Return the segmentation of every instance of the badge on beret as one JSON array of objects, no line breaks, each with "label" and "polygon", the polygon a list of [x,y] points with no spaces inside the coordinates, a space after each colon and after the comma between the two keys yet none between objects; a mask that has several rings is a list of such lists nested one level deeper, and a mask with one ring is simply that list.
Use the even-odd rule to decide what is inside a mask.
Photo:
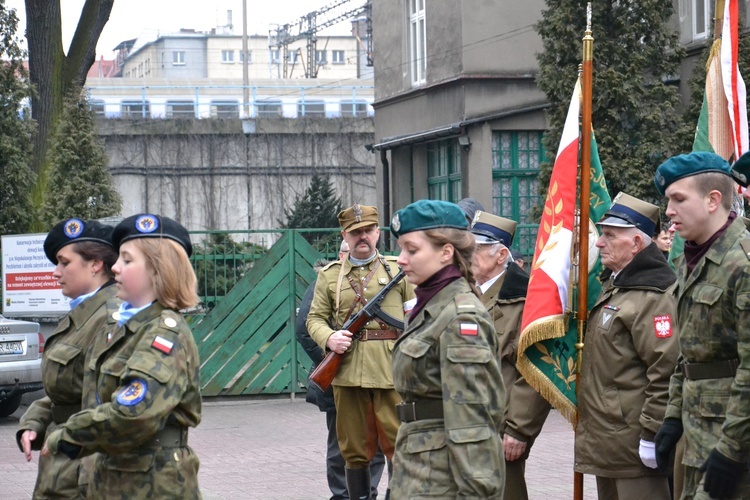
[{"label": "badge on beret", "polygon": [[475,323],[460,323],[460,331],[461,335],[476,336],[478,335],[478,325]]},{"label": "badge on beret", "polygon": [[129,385],[121,390],[116,397],[116,402],[123,406],[133,406],[139,403],[145,399],[147,392],[147,384],[145,380],[137,378],[131,380]]},{"label": "badge on beret", "polygon": [[72,239],[78,237],[82,233],[84,226],[83,222],[78,219],[74,218],[67,221],[64,225],[64,233],[67,237]]},{"label": "badge on beret", "polygon": [[398,232],[400,229],[401,225],[398,212],[393,216],[392,220],[391,225],[394,231]]},{"label": "badge on beret", "polygon": [[663,315],[661,316],[654,316],[654,325],[655,333],[656,337],[661,339],[668,338],[672,336],[671,315]]},{"label": "badge on beret", "polygon": [[657,170],[656,174],[655,175],[656,182],[661,186],[663,187],[665,184],[665,179],[661,173]]},{"label": "badge on beret", "polygon": [[149,214],[140,216],[136,219],[135,224],[136,229],[140,232],[146,234],[154,232],[159,226],[158,219],[152,215]]},{"label": "badge on beret", "polygon": [[166,354],[170,354],[174,344],[170,341],[160,336],[156,336],[156,337],[150,346]]}]

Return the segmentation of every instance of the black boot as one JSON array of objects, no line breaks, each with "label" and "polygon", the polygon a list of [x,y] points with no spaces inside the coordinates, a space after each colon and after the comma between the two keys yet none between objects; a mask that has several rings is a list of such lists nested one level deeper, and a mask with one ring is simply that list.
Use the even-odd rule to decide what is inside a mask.
[{"label": "black boot", "polygon": [[349,494],[350,500],[371,500],[372,498],[370,488],[370,472],[369,467],[358,469],[352,469],[347,467],[345,471],[347,487]]}]

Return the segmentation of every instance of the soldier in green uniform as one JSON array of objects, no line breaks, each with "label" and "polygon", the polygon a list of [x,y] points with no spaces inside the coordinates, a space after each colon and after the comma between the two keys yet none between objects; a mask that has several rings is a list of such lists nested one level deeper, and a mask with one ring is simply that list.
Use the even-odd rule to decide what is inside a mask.
[{"label": "soldier in green uniform", "polygon": [[201,498],[197,478],[199,459],[188,446],[188,428],[197,426],[201,417],[198,352],[191,332],[179,310],[195,306],[198,302],[196,280],[189,258],[192,248],[187,230],[171,219],[150,214],[139,214],[124,219],[113,231],[112,241],[120,256],[113,267],[121,306],[109,317],[107,327],[97,338],[87,359],[86,399],[92,403],[91,407],[73,415],[58,429],[48,436],[43,453],[75,457],[97,451],[93,477],[88,493],[90,498],[159,498],[192,499]]},{"label": "soldier in green uniform", "polygon": [[391,490],[394,498],[472,498],[503,499],[505,468],[502,438],[505,394],[498,356],[498,340],[490,316],[478,297],[471,266],[475,243],[464,214],[456,204],[441,201],[420,200],[397,212],[391,222],[391,231],[397,237],[401,251],[398,260],[411,284],[416,285],[417,304],[410,313],[406,330],[396,344],[393,354],[393,374],[395,387],[402,399],[397,409],[402,423],[396,443]]},{"label": "soldier in green uniform", "polygon": [[578,393],[579,418],[575,440],[575,467],[578,472],[595,475],[599,500],[644,498],[667,500],[671,498],[666,474],[657,470],[654,447],[654,437],[662,422],[668,399],[669,379],[677,364],[678,350],[674,292],[676,278],[653,239],[658,233],[661,210],[656,206],[621,192],[598,224],[602,232],[596,243],[605,269],[601,276],[602,289],[589,316],[583,352]]},{"label": "soldier in green uniform", "polygon": [[717,155],[705,151],[668,158],[655,172],[655,186],[668,200],[666,213],[685,242],[684,254],[674,260],[678,279],[677,312],[679,326],[680,364],[670,380],[670,397],[663,424],[655,439],[659,466],[668,469],[670,454],[684,432],[685,448],[682,462],[686,467],[682,499],[724,498],[729,499],[750,499],[750,477],[747,471],[747,462],[750,457],[750,236],[742,220],[732,209],[732,200],[735,190],[728,163]]},{"label": "soldier in green uniform", "polygon": [[469,229],[475,236],[477,245],[472,264],[472,270],[481,294],[481,300],[490,314],[497,334],[503,381],[506,391],[506,411],[503,441],[506,473],[504,498],[508,500],[529,499],[525,479],[525,464],[534,441],[539,434],[550,410],[550,404],[524,380],[516,368],[517,348],[529,277],[521,266],[512,264],[510,249],[516,230],[516,222],[478,210]]},{"label": "soldier in green uniform", "polygon": [[[61,286],[63,295],[70,299],[70,312],[63,317],[55,330],[46,341],[42,362],[42,376],[46,396],[32,403],[21,419],[16,441],[28,460],[32,459],[32,450],[41,450],[47,433],[51,433],[71,415],[82,410],[83,385],[86,353],[97,335],[103,330],[107,316],[107,301],[115,298],[116,290],[111,269],[117,258],[111,242],[112,227],[95,221],[84,221],[74,218],[57,223],[46,237],[43,248],[47,257],[56,266],[53,275]],[[38,475],[32,498],[80,498],[84,496],[87,481],[86,468],[79,460],[71,460],[64,456],[45,456],[40,458]]]},{"label": "soldier in green uniform", "polygon": [[[306,324],[309,334],[321,348],[342,354],[348,351],[333,382],[335,407],[337,412],[336,430],[342,455],[346,462],[346,478],[349,497],[353,499],[370,498],[370,463],[379,448],[391,460],[399,424],[395,408],[400,399],[393,388],[391,365],[391,353],[395,342],[401,333],[392,326],[378,321],[369,322],[356,341],[351,332],[341,329],[345,322],[398,273],[395,257],[382,256],[376,248],[380,236],[377,209],[371,206],[354,205],[338,214],[342,237],[348,243],[350,250],[348,259],[330,264],[319,272],[312,302]],[[414,297],[413,287],[404,280],[385,297],[381,307],[384,312],[397,319],[403,319],[405,309]]]}]

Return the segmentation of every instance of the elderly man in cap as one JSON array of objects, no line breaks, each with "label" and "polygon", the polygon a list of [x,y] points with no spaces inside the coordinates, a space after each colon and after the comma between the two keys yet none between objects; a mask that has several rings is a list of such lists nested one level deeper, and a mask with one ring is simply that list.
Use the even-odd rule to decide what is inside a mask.
[{"label": "elderly man in cap", "polygon": [[[336,430],[342,455],[346,462],[346,482],[350,499],[371,499],[369,464],[378,450],[378,444],[388,459],[392,459],[395,441],[400,423],[395,409],[400,399],[393,386],[391,358],[394,343],[402,332],[379,320],[368,323],[358,339],[353,338],[353,332],[341,329],[348,318],[355,314],[398,273],[396,258],[381,255],[377,249],[380,234],[377,207],[356,204],[338,214],[342,237],[350,247],[348,259],[335,262],[323,268],[319,273],[306,325],[310,335],[321,348],[341,354],[347,353],[333,382],[335,407],[337,412]],[[405,310],[415,297],[413,287],[404,280],[383,299],[381,309],[393,318],[403,320]]]},{"label": "elderly man in cap", "polygon": [[532,444],[540,432],[550,410],[550,404],[526,382],[516,368],[516,356],[523,309],[525,302],[529,276],[519,265],[511,265],[510,250],[517,224],[513,221],[484,212],[477,211],[470,228],[475,237],[477,245],[472,265],[472,271],[482,295],[481,300],[492,318],[498,338],[498,353],[501,363],[501,371],[506,393],[506,409],[503,444],[506,463],[506,478],[504,498],[510,500],[520,500],[529,498],[524,476],[525,466]]},{"label": "elderly man in cap", "polygon": [[684,432],[685,448],[682,464],[686,466],[683,499],[725,498],[730,499],[750,498],[750,476],[746,468],[750,453],[750,236],[742,221],[732,209],[732,199],[736,191],[729,164],[714,153],[696,152],[670,158],[659,167],[655,175],[656,187],[668,200],[666,213],[685,242],[684,253],[674,260],[678,278],[677,306],[680,335],[680,365],[670,380],[670,397],[663,424],[656,437],[657,460],[660,467],[668,468],[671,452]]},{"label": "elderly man in cap", "polygon": [[668,399],[669,379],[677,364],[678,350],[674,292],[676,277],[653,240],[660,225],[660,211],[658,207],[621,192],[598,224],[602,233],[596,242],[605,269],[601,276],[602,290],[590,314],[586,332],[578,393],[579,418],[575,440],[575,468],[578,472],[596,475],[598,499],[634,499],[643,498],[667,500],[671,498],[667,476],[658,470],[655,458],[654,436],[661,425]]}]

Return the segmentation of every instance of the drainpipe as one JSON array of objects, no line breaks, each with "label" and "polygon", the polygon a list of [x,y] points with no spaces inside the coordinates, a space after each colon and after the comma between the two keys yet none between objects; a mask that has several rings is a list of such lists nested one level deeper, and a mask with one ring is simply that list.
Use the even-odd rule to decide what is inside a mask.
[{"label": "drainpipe", "polygon": [[391,214],[390,191],[390,186],[389,163],[387,157],[387,150],[381,150],[380,152],[381,162],[383,170],[383,220],[384,224],[390,226]]}]

